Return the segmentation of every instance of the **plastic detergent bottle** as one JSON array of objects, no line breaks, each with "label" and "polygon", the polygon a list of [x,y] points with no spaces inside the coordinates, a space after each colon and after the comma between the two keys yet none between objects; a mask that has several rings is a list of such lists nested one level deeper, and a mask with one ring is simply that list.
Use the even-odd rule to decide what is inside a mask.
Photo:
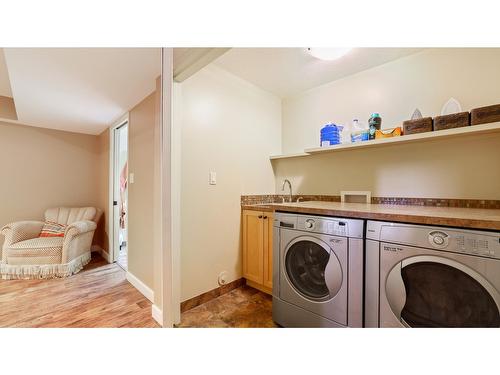
[{"label": "plastic detergent bottle", "polygon": [[347,125],[344,125],[342,130],[341,131],[341,143],[343,144],[347,144],[351,143],[351,125],[349,124],[345,124]]},{"label": "plastic detergent bottle", "polygon": [[327,123],[320,131],[320,147],[324,147],[341,143],[340,142],[339,126],[338,128],[338,126],[332,123]]},{"label": "plastic detergent bottle", "polygon": [[370,118],[369,121],[369,139],[375,139],[375,135],[376,131],[381,129],[381,124],[382,120],[379,114],[377,113],[373,113]]},{"label": "plastic detergent bottle", "polygon": [[352,120],[351,131],[351,140],[353,143],[368,140],[369,136],[369,133],[367,128],[360,123],[358,119],[354,119]]}]

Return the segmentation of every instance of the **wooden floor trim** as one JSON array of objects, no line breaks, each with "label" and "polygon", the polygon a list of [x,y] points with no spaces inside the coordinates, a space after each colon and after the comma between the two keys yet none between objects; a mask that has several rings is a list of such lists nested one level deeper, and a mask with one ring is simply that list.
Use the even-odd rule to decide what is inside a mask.
[{"label": "wooden floor trim", "polygon": [[201,294],[185,301],[181,303],[181,313],[185,312],[207,302],[212,300],[233,290],[245,284],[245,278],[241,278],[224,285]]}]

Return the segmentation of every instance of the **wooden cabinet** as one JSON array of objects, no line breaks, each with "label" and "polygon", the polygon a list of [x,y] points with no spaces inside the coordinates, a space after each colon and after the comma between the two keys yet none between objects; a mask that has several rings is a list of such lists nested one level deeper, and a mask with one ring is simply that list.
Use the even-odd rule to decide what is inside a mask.
[{"label": "wooden cabinet", "polygon": [[243,277],[247,280],[247,284],[267,293],[272,293],[272,262],[273,242],[272,238],[273,230],[273,216],[272,212],[268,212],[249,210],[243,210],[242,218],[243,224],[243,237],[242,241],[243,249]]},{"label": "wooden cabinet", "polygon": [[272,294],[273,278],[273,267],[272,269],[273,261],[273,217],[272,213],[265,213],[264,218],[264,237],[263,262],[264,274],[263,285],[271,290]]}]

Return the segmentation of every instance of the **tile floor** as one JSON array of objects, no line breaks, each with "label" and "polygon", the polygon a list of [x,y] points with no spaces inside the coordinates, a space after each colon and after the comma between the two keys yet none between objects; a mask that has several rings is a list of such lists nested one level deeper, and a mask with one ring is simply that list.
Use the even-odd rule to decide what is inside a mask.
[{"label": "tile floor", "polygon": [[218,328],[268,328],[277,327],[272,318],[272,297],[251,287],[243,286],[228,293],[185,312],[181,316],[181,323],[177,327]]}]

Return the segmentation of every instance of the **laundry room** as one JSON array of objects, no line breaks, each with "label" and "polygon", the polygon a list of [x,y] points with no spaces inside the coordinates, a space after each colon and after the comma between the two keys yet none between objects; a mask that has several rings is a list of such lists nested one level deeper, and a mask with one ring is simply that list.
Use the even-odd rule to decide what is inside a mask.
[{"label": "laundry room", "polygon": [[179,48],[174,50],[173,130],[173,162],[179,198],[177,234],[180,240],[180,327],[500,327],[500,91],[500,48]]},{"label": "laundry room", "polygon": [[241,1],[81,1],[2,1],[0,56],[0,154],[3,158],[0,191],[0,319],[2,371],[43,374],[61,368],[75,375],[89,372],[86,353],[100,353],[91,360],[94,372],[139,372],[219,374],[229,368],[238,375],[331,373],[398,375],[496,373],[499,361],[486,350],[497,346],[500,324],[500,41],[497,2],[481,0],[465,5],[455,1],[259,1]]}]

